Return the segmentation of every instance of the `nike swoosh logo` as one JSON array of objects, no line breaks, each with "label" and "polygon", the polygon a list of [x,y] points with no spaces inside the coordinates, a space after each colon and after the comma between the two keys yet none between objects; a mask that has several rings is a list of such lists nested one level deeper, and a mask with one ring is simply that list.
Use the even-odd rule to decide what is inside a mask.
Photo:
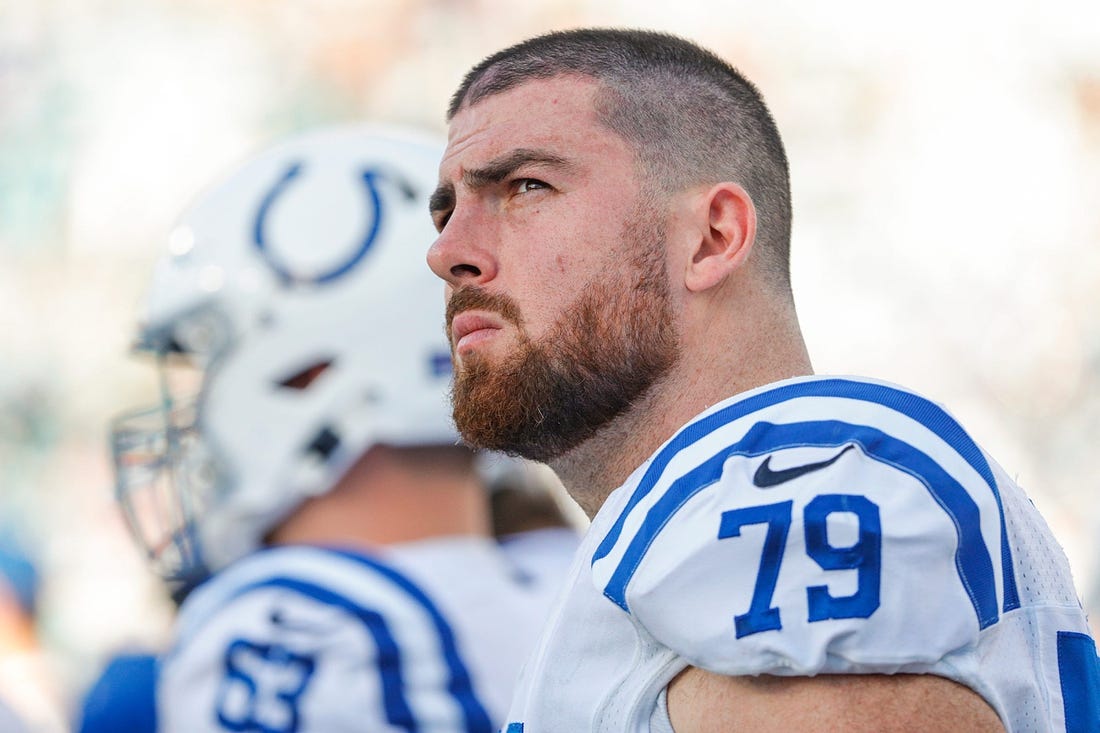
[{"label": "nike swoosh logo", "polygon": [[815,471],[823,469],[833,464],[843,455],[855,446],[848,445],[835,456],[827,460],[774,471],[770,468],[770,455],[760,464],[752,479],[754,485],[759,488],[770,488],[795,479]]}]

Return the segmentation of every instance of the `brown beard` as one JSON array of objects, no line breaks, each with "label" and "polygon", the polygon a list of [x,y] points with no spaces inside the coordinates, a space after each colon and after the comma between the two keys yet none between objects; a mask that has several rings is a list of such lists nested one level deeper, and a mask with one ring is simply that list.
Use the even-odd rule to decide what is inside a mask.
[{"label": "brown beard", "polygon": [[454,292],[447,306],[447,331],[455,314],[473,308],[495,312],[516,326],[519,342],[515,351],[496,364],[470,353],[457,368],[452,394],[455,422],[465,441],[475,447],[501,451],[539,461],[553,460],[591,438],[599,429],[623,413],[677,362],[677,338],[664,266],[665,238],[652,216],[639,210],[625,228],[623,240],[643,250],[621,269],[608,268],[591,279],[576,302],[566,310],[544,337],[535,342],[528,337],[516,302],[507,296],[490,294],[470,285]]}]

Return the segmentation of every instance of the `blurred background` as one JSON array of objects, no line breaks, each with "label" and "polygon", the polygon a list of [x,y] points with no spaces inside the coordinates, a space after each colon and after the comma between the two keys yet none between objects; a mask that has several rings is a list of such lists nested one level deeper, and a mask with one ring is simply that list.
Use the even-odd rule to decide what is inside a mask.
[{"label": "blurred background", "polygon": [[[6,546],[17,585],[36,602],[37,637],[21,636],[35,670],[52,680],[55,703],[65,718],[107,654],[125,644],[157,644],[163,639],[172,608],[143,566],[114,508],[105,426],[111,415],[153,397],[154,369],[129,355],[136,309],[151,263],[167,241],[173,218],[196,192],[243,158],[282,135],[318,124],[368,119],[411,124],[443,134],[443,108],[466,68],[492,52],[535,33],[581,25],[638,25],[682,34],[715,50],[757,82],[774,111],[791,157],[795,210],[793,266],[797,299],[818,372],[866,374],[906,384],[947,405],[1031,495],[1063,542],[1085,603],[1100,617],[1099,474],[1092,464],[1100,449],[1100,2],[1063,0],[982,2],[932,0],[904,7],[868,0],[830,2],[535,0],[0,0],[0,560]],[[0,681],[21,676],[10,655],[0,657]]]}]

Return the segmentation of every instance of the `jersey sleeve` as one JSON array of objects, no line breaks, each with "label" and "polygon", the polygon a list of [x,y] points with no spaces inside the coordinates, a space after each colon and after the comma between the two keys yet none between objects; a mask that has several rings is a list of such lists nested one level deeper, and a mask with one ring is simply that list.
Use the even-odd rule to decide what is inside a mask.
[{"label": "jersey sleeve", "polygon": [[995,487],[948,445],[899,439],[880,431],[842,426],[817,434],[803,424],[796,430],[757,425],[755,438],[696,453],[668,469],[643,502],[633,507],[611,552],[595,560],[592,573],[601,592],[631,615],[637,626],[695,666],[728,675],[923,672],[936,668],[976,642],[980,630],[996,621],[1006,603],[1001,548],[1002,521]]},{"label": "jersey sleeve", "polygon": [[[429,598],[405,577],[382,564],[309,550],[279,553],[257,573],[244,568],[195,597],[195,609],[185,603],[174,648],[163,662],[157,709],[168,731],[247,730],[318,732],[411,730],[435,725],[465,730],[490,730],[448,628]],[[484,725],[468,728],[471,719]]]}]

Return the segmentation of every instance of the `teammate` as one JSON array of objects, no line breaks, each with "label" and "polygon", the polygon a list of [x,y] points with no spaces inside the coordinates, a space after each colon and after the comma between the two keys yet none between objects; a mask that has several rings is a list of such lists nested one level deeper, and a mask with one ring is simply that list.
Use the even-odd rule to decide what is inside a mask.
[{"label": "teammate", "polygon": [[561,731],[1100,731],[1097,655],[1061,549],[1025,495],[943,408],[903,388],[863,378],[814,376],[793,304],[788,271],[790,212],[787,160],[773,121],[754,86],[718,57],[680,38],[644,31],[589,29],[548,34],[499,52],[468,72],[449,109],[450,134],[431,208],[439,234],[427,261],[449,287],[448,324],[456,367],[453,407],[458,426],[468,443],[548,461],[592,521],[563,599],[529,663],[509,714],[507,733]]},{"label": "teammate", "polygon": [[[159,672],[157,715],[161,731],[491,731],[501,722],[521,663],[545,615],[544,595],[519,578],[490,535],[487,501],[471,450],[458,445],[445,398],[450,381],[450,352],[438,322],[443,308],[440,284],[421,264],[432,233],[424,212],[441,146],[406,131],[356,126],[311,132],[282,142],[245,163],[186,211],[154,273],[137,343],[161,361],[163,404],[116,420],[112,431],[118,495],[135,535],[163,576],[186,596]],[[180,398],[188,383],[199,391],[194,403]]]}]

